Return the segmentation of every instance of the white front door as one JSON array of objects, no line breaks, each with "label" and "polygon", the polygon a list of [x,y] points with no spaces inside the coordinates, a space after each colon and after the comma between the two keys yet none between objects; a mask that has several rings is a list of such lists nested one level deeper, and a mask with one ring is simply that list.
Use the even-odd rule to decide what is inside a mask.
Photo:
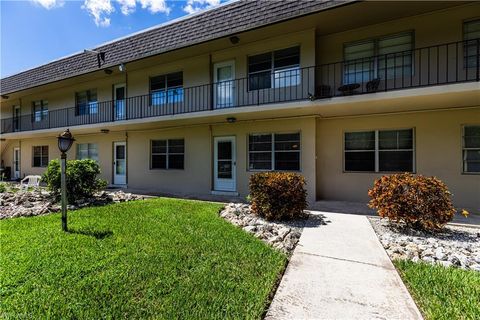
[{"label": "white front door", "polygon": [[217,191],[236,191],[236,154],[235,137],[232,136],[228,137],[214,137],[214,189]]},{"label": "white front door", "polygon": [[235,92],[235,65],[233,60],[231,61],[217,63],[214,65],[215,99],[215,108],[226,108],[234,106]]},{"label": "white front door", "polygon": [[19,179],[20,177],[20,149],[19,147],[15,147],[14,149],[13,158],[13,179]]},{"label": "white front door", "polygon": [[122,185],[126,184],[126,175],[127,161],[126,142],[114,142],[114,163],[113,161],[114,169],[114,185]]},{"label": "white front door", "polygon": [[126,118],[126,88],[125,84],[116,84],[118,85],[114,85],[114,104],[115,120],[125,120]]}]

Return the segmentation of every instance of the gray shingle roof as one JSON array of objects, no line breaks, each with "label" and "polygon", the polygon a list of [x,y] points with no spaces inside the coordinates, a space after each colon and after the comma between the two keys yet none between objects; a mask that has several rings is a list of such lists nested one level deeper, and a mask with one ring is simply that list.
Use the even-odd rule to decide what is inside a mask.
[{"label": "gray shingle roof", "polygon": [[[316,12],[344,3],[346,1],[319,0],[315,1],[305,0],[290,0],[286,1],[270,0],[253,1],[244,0],[235,2],[195,15],[179,21],[161,26],[99,46],[93,49],[106,53],[104,68],[181,48],[275,23],[296,17]],[[20,73],[1,79],[0,84],[1,94],[6,94],[64,79],[98,70],[96,55],[78,53]]]}]

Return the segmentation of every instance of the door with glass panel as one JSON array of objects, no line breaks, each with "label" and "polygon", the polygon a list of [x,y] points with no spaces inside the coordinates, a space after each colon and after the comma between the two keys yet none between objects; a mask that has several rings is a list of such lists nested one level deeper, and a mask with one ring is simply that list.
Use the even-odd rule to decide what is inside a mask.
[{"label": "door with glass panel", "polygon": [[217,191],[236,191],[236,156],[235,137],[232,136],[228,137],[214,137],[214,189]]},{"label": "door with glass panel", "polygon": [[114,163],[113,161],[114,169],[114,185],[122,185],[126,184],[126,177],[127,159],[126,146],[126,142],[114,142]]},{"label": "door with glass panel", "polygon": [[21,110],[19,105],[13,107],[13,131],[19,131],[20,129],[20,115]]},{"label": "door with glass panel", "polygon": [[116,84],[118,85],[114,85],[114,106],[115,120],[125,120],[126,118],[126,88],[125,84]]},{"label": "door with glass panel", "polygon": [[13,178],[15,179],[19,179],[20,177],[20,149],[21,148],[17,147],[15,149],[14,147],[13,162]]},{"label": "door with glass panel", "polygon": [[235,66],[234,61],[229,61],[225,62],[217,63],[214,66],[215,98],[215,108],[226,108],[234,106],[235,76]]}]

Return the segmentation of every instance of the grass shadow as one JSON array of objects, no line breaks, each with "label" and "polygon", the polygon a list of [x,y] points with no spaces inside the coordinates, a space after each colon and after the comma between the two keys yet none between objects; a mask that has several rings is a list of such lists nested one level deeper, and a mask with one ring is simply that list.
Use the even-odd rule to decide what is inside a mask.
[{"label": "grass shadow", "polygon": [[89,236],[94,237],[97,239],[103,239],[109,237],[113,235],[113,232],[109,230],[88,230],[72,229],[68,229],[68,231],[67,232],[71,234],[77,234]]}]

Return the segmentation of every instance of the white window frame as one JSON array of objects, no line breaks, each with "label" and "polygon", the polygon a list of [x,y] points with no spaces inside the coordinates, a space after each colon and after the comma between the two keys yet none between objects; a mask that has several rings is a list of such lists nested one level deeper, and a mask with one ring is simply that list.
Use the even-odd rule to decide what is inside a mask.
[{"label": "white window frame", "polygon": [[[84,90],[76,92],[75,93],[75,115],[78,116],[86,116],[95,114],[99,114],[98,91],[95,87],[91,89]],[[81,110],[85,112],[83,113],[80,112],[81,109],[78,100],[78,95],[84,93],[85,93],[87,99],[86,106]],[[95,100],[91,99],[92,93],[95,92]]]},{"label": "white window frame", "polygon": [[[301,64],[301,45],[295,45],[286,47],[269,51],[263,53],[259,53],[247,56],[247,71],[248,87],[248,91],[253,91],[269,89],[273,89],[290,87],[302,85],[301,84],[300,68]],[[266,54],[269,53],[271,57],[271,65],[269,70],[271,79],[270,86],[269,88],[255,89],[250,89],[250,76],[262,73],[267,72],[267,70],[261,71],[249,72],[249,58],[252,57],[263,54]],[[279,68],[275,68],[275,52],[296,47],[300,48],[299,49],[299,61],[298,65],[293,65]],[[281,73],[285,74],[288,73],[292,74],[287,78],[289,79],[295,78],[296,79],[294,84],[285,84],[288,81],[286,77],[282,79],[278,79],[279,83],[285,82],[282,86],[280,83],[277,87],[275,84],[277,80],[276,77]]]},{"label": "white window frame", "polygon": [[[478,39],[480,39],[480,35],[476,38],[472,38],[468,32],[467,34],[467,25],[471,23],[480,23],[480,18],[476,18],[464,21],[463,22],[462,35],[464,43],[463,47],[464,55],[463,53],[464,64],[463,62],[464,69],[473,68],[477,68],[478,58],[476,53],[473,55],[477,58],[472,65],[469,65],[468,60],[469,56],[468,55],[468,50],[470,46],[477,48],[477,46],[480,46],[480,42],[478,42],[474,43],[475,42],[471,40]],[[470,39],[472,43],[468,43]],[[477,53],[478,51],[480,49],[477,49]]]},{"label": "white window frame", "polygon": [[[393,77],[389,77],[389,73],[387,71],[387,78],[385,79],[385,72],[381,73],[380,70],[380,61],[384,57],[389,56],[384,60],[397,59],[396,53],[384,54],[379,54],[380,49],[379,45],[380,41],[393,38],[409,35],[411,36],[411,52],[407,53],[404,51],[399,51],[405,55],[405,56],[410,55],[411,62],[410,69],[411,67],[410,73],[404,75],[409,76],[414,75],[414,60],[415,56],[414,52],[415,48],[415,33],[413,29],[401,32],[362,40],[344,43],[343,48],[343,57],[344,65],[357,64],[363,65],[365,63],[372,63],[372,69],[368,71],[373,75],[368,79],[363,79],[363,74],[367,71],[359,70],[362,74],[362,82],[367,82],[377,78],[384,80],[394,79],[402,75],[403,74],[397,74]],[[362,58],[348,60],[345,55],[345,51],[347,47],[357,45],[365,44],[367,43],[373,43],[373,55]],[[342,84],[355,83],[346,80],[345,65],[342,76]],[[384,70],[389,70],[388,64]]]},{"label": "white window frame", "polygon": [[[35,100],[37,101],[33,101],[33,121],[31,122],[42,122],[43,120],[47,119],[48,115],[48,100]],[[36,108],[36,103],[40,103],[41,104],[37,107],[40,107],[40,110],[37,111]]]},{"label": "white window frame", "polygon": [[[41,145],[39,146],[32,146],[32,167],[39,168],[43,168],[48,166],[49,158],[49,146],[47,145]],[[38,166],[35,165],[35,148],[41,148],[40,157],[40,165]],[[47,160],[45,165],[42,165],[43,161],[45,158],[43,155],[43,149],[46,148],[47,148],[47,153],[46,160]]]},{"label": "white window frame", "polygon": [[[263,133],[251,133],[247,135],[247,171],[252,172],[263,172],[270,171],[275,172],[273,171],[284,172],[302,172],[302,152],[301,154],[302,146],[302,136],[300,131],[292,131],[290,132],[285,132]],[[299,152],[299,170],[279,170],[275,168],[275,152],[283,152],[281,153],[287,152],[291,153],[292,152]],[[299,150],[283,150],[275,151],[275,134],[299,134]],[[271,147],[270,151],[250,151],[250,146],[249,139],[251,135],[271,135]],[[250,153],[266,153],[271,152],[271,164],[270,169],[250,169]]]},{"label": "white window frame", "polygon": [[[96,143],[78,143],[76,147],[76,159],[79,160],[86,159],[90,159],[98,162],[99,160],[99,153],[98,144]],[[79,153],[81,145],[82,146],[84,146],[87,145],[87,157],[83,158],[80,157],[80,153]],[[92,157],[91,150],[92,150],[95,149],[96,151],[96,158]],[[91,148],[91,146],[95,146],[95,148]]]},{"label": "white window frame", "polygon": [[[151,139],[150,142],[150,170],[185,170],[185,139],[183,138],[170,138],[168,139]],[[182,155],[184,160],[183,164],[183,168],[170,168],[169,163],[169,155]],[[183,142],[184,152],[182,153],[173,153],[169,152],[169,145],[171,140],[182,140]],[[164,168],[154,168],[152,167],[153,163],[153,156],[156,155],[165,155],[166,159],[166,167]],[[166,143],[166,149],[164,153],[153,152],[152,149],[153,145],[153,141],[165,141]]]},{"label": "white window frame", "polygon": [[[412,169],[411,173],[416,173],[416,135],[415,128],[387,128],[385,129],[361,130],[343,131],[343,173],[397,173],[402,171],[380,171],[380,152],[397,151],[412,151]],[[379,132],[384,131],[401,131],[404,130],[412,130],[412,149],[403,149],[381,150],[379,148]],[[375,152],[375,165],[374,163],[375,171],[363,171],[347,170],[346,167],[345,154],[348,152],[359,152],[357,151],[370,152]],[[345,150],[345,135],[348,133],[355,133],[358,132],[375,132],[375,148],[373,151],[369,150]]]},{"label": "white window frame", "polygon": [[476,148],[469,148],[465,147],[465,128],[468,127],[480,127],[480,124],[468,124],[462,126],[462,172],[463,174],[474,175],[480,175],[480,172],[471,171],[467,171],[466,168],[466,161],[465,157],[466,155],[466,151],[472,151],[478,150],[480,153],[480,147]]}]

